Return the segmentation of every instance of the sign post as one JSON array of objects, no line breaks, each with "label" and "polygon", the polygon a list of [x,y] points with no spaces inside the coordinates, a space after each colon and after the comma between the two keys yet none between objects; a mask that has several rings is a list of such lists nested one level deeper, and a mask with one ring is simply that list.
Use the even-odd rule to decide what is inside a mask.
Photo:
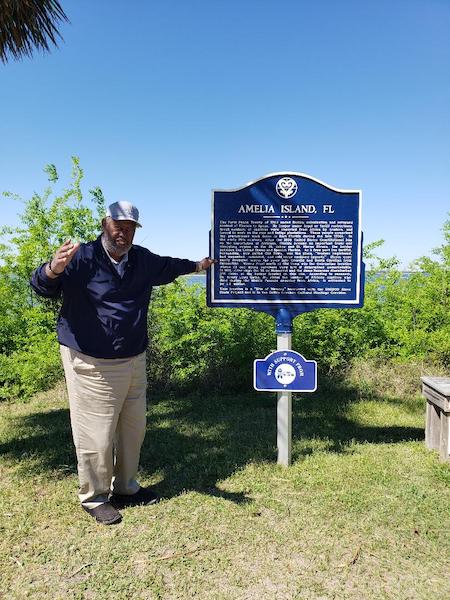
[{"label": "sign post", "polygon": [[276,318],[277,345],[277,351],[271,353],[264,359],[254,360],[254,388],[259,391],[277,391],[277,434],[278,464],[286,466],[291,465],[292,431],[292,391],[310,392],[317,390],[317,365],[315,361],[308,361],[300,354],[292,350],[292,323],[289,313],[281,308]]},{"label": "sign post", "polygon": [[[277,463],[288,467],[291,463],[292,445],[292,392],[285,389],[277,392],[277,444],[278,456]],[[292,350],[292,328],[289,332],[282,330],[286,328],[280,327],[277,321],[277,350]]]},{"label": "sign post", "polygon": [[255,361],[255,390],[277,391],[277,430],[278,464],[288,465],[291,461],[292,427],[292,391],[315,391],[317,376],[316,365],[292,351],[292,321],[299,314],[321,308],[358,308],[363,306],[364,284],[364,265],[362,261],[361,192],[357,190],[339,190],[305,174],[285,172],[268,175],[237,190],[214,190],[212,201],[212,227],[210,235],[211,256],[218,261],[207,273],[207,304],[211,307],[243,307],[271,314],[276,320],[277,351],[264,359]]}]

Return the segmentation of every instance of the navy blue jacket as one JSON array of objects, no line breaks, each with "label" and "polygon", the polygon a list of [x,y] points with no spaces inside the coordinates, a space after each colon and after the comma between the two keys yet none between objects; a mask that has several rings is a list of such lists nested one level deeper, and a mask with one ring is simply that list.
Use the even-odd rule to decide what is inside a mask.
[{"label": "navy blue jacket", "polygon": [[32,273],[31,285],[37,294],[54,299],[62,294],[63,300],[57,324],[58,339],[60,343],[90,356],[101,358],[121,358],[134,356],[144,351],[148,344],[147,327],[147,316],[152,286],[170,283],[180,275],[196,271],[196,263],[189,260],[159,256],[140,246],[132,246],[128,254],[128,260],[123,278],[119,276],[106,253],[99,237],[95,241],[82,244],[65,270],[57,279],[50,279],[45,273],[45,263]]}]

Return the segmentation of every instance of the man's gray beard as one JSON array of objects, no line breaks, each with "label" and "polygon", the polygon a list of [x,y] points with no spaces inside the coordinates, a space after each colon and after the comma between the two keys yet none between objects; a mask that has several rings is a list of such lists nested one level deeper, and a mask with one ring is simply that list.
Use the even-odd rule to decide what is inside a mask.
[{"label": "man's gray beard", "polygon": [[121,257],[128,253],[131,247],[131,244],[125,248],[121,246],[117,246],[112,239],[108,236],[106,232],[103,232],[102,239],[106,248],[108,252],[116,255]]}]

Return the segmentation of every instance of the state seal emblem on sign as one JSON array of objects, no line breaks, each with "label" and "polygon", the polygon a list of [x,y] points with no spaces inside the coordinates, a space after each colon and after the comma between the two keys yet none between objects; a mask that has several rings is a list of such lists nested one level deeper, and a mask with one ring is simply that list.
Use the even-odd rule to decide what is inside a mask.
[{"label": "state seal emblem on sign", "polygon": [[288,199],[292,197],[297,193],[298,189],[297,184],[295,180],[289,177],[283,177],[277,181],[276,186],[276,191],[278,195],[284,199]]}]

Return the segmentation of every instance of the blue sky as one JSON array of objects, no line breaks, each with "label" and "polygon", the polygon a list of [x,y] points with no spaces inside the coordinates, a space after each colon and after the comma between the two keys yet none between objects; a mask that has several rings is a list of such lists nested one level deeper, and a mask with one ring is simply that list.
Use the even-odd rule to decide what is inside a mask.
[{"label": "blue sky", "polygon": [[[441,228],[450,208],[450,0],[234,0],[110,1],[61,0],[72,24],[60,27],[65,41],[50,53],[0,66],[0,188],[27,196],[46,187],[44,164],[55,163],[64,183],[70,174],[70,155],[78,155],[85,172],[85,190],[99,184],[109,202],[127,198],[139,206],[143,225],[135,240],[158,253],[197,259],[207,254],[212,189],[234,189],[271,172],[293,171],[305,173],[338,188],[363,190],[363,228],[366,242],[386,239],[382,255],[399,257],[403,267],[442,242]],[[15,225],[20,206],[2,201],[2,223]]]}]

